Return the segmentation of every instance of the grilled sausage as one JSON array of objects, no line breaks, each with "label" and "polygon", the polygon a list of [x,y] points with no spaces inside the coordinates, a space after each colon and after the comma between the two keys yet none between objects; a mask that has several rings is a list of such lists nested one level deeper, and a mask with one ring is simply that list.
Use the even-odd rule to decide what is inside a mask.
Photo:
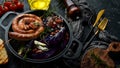
[{"label": "grilled sausage", "polygon": [[12,26],[13,32],[9,32],[9,36],[12,38],[16,39],[17,40],[30,40],[38,37],[40,33],[44,31],[44,26],[42,21],[41,18],[35,15],[31,14],[21,14],[19,15],[13,19]]}]

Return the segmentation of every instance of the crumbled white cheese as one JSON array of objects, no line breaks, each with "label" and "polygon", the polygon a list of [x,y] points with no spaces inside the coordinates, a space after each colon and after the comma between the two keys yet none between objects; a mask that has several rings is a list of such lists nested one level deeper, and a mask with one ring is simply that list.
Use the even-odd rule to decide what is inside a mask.
[{"label": "crumbled white cheese", "polygon": [[46,44],[38,41],[36,39],[34,42],[35,45],[42,46],[46,46]]},{"label": "crumbled white cheese", "polygon": [[43,51],[47,51],[50,50],[46,47],[38,46],[37,48]]},{"label": "crumbled white cheese", "polygon": [[49,49],[45,46],[47,45],[43,43],[36,40],[35,39],[34,44],[37,45],[37,48],[43,51],[48,51]]}]

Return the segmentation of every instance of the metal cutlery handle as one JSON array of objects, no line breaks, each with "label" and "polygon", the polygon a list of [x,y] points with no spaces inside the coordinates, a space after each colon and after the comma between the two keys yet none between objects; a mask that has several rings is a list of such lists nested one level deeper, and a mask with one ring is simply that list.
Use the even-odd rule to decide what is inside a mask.
[{"label": "metal cutlery handle", "polygon": [[106,18],[104,18],[100,23],[98,26],[98,28],[95,32],[94,34],[87,43],[83,46],[83,50],[85,50],[94,38],[99,32],[99,31],[103,31],[106,27],[108,22],[108,19]]},{"label": "metal cutlery handle", "polygon": [[86,40],[87,42],[90,37],[93,30],[98,23],[98,22],[104,13],[106,11],[103,9],[99,11],[97,15],[97,17],[94,24],[93,25],[91,29],[87,35],[86,36],[83,42],[84,45],[86,42]]}]

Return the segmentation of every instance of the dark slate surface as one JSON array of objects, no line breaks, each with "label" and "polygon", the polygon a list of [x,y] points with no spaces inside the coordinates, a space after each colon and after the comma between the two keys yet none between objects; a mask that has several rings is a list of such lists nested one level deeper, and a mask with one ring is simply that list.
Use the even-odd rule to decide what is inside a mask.
[{"label": "dark slate surface", "polygon": [[[88,4],[93,8],[95,9],[96,13],[100,10],[103,9],[105,9],[105,15],[109,20],[109,22],[106,29],[109,33],[118,37],[119,39],[120,37],[120,8],[119,10],[120,6],[120,0],[87,0]],[[9,55],[13,57],[10,57],[10,60],[8,64],[4,65],[1,66],[0,64],[0,68],[42,68],[39,64],[35,64],[27,63],[26,65],[26,62],[21,61],[12,55]],[[2,32],[5,30],[1,29],[0,30],[0,38],[4,38],[3,39],[5,38],[1,35],[5,34]],[[24,11],[28,10],[29,8],[30,7],[23,7],[25,8]],[[50,66],[54,68],[55,68],[55,65],[53,65],[53,66],[49,64],[48,66],[50,67]],[[57,11],[60,13],[63,15],[65,14],[61,11]],[[24,0],[25,2],[25,6],[27,5],[26,2],[28,0]],[[3,0],[0,0],[0,3],[3,3]],[[62,10],[64,9],[60,9],[58,10]],[[56,2],[51,1],[54,3]],[[58,64],[60,63],[55,63]],[[44,68],[46,67],[45,65]],[[61,67],[62,68],[65,66]]]},{"label": "dark slate surface", "polygon": [[105,9],[105,15],[109,20],[109,22],[106,29],[109,33],[116,36],[120,38],[120,0],[88,0],[86,1],[90,4],[89,5],[93,7],[96,11],[97,12],[102,9]]}]

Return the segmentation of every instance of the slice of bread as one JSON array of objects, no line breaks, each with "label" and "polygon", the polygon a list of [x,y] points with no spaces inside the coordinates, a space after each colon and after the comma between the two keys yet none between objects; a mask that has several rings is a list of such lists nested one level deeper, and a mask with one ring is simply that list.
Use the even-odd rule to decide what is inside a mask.
[{"label": "slice of bread", "polygon": [[2,39],[0,39],[0,64],[6,64],[8,61],[8,55],[6,50],[4,46],[4,43]]}]

